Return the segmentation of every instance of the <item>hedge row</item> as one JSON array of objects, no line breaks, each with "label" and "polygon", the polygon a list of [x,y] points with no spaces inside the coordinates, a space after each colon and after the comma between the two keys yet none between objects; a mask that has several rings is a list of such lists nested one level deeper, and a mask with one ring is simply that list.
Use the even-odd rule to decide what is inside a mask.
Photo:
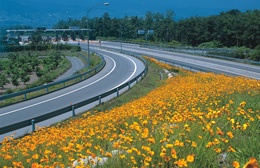
[{"label": "hedge row", "polygon": [[0,51],[5,52],[11,52],[28,51],[36,51],[53,50],[66,50],[81,51],[80,46],[76,46],[67,44],[56,44],[58,45],[50,44],[41,44],[39,45],[24,45],[26,46],[14,45],[4,46]]}]

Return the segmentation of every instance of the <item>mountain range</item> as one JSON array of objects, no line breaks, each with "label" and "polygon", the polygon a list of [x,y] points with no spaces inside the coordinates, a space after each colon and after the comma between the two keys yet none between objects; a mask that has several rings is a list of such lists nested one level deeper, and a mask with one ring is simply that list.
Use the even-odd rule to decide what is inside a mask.
[{"label": "mountain range", "polygon": [[248,9],[260,8],[260,1],[258,0],[218,0],[210,0],[212,1],[204,0],[163,0],[159,1],[155,0],[130,0],[132,1],[108,0],[105,1],[101,0],[27,0],[0,0],[0,27],[20,24],[29,25],[34,27],[37,26],[42,26],[51,27],[55,23],[62,19],[72,18],[75,19],[79,19],[83,16],[86,16],[87,10],[92,6],[96,4],[101,4],[107,1],[111,4],[108,7],[102,6],[97,7],[90,12],[90,17],[101,17],[107,11],[111,17],[123,17],[126,15],[144,17],[146,12],[146,11],[161,12],[159,13],[165,12],[166,9],[172,9],[175,13],[175,19],[181,19],[196,15],[201,16],[206,16],[214,14],[217,14],[222,11],[226,11],[235,8],[244,11]]}]

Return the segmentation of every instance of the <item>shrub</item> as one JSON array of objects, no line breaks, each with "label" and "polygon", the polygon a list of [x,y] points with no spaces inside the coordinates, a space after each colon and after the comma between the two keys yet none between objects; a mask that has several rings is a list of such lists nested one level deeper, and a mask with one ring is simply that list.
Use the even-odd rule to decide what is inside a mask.
[{"label": "shrub", "polygon": [[221,42],[217,41],[209,41],[211,42],[206,42],[202,43],[197,47],[201,48],[219,48],[223,47],[223,44]]},{"label": "shrub", "polygon": [[256,61],[260,61],[260,45],[256,46],[254,50],[250,55],[252,60]]}]

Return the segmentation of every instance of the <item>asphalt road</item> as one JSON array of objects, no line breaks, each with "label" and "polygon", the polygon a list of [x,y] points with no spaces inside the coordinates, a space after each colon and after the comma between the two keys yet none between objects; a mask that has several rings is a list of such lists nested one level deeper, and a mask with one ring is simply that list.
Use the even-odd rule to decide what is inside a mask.
[{"label": "asphalt road", "polygon": [[60,76],[56,79],[53,81],[57,81],[65,79],[73,75],[73,73],[83,68],[84,66],[83,62],[78,58],[76,57],[66,57],[71,63],[71,68],[62,75]]},{"label": "asphalt road", "polygon": [[[16,104],[11,106],[0,108],[0,129],[4,126],[28,119],[57,110],[66,106],[70,105],[70,103],[74,104],[103,93],[117,87],[118,86],[133,78],[137,75],[141,73],[145,67],[141,61],[136,58],[121,54],[108,51],[105,51],[98,49],[95,50],[102,54],[106,61],[106,65],[103,70],[94,76],[87,80],[79,83],[72,86],[50,94],[30,100]],[[64,119],[70,117],[72,113],[66,115],[56,117],[49,120],[43,124],[40,123],[36,125],[41,127],[46,126]],[[16,131],[16,136],[23,135],[28,129],[30,132],[30,127],[21,129],[4,134],[0,136],[0,142],[6,136],[13,135]],[[80,108],[77,113],[90,108],[89,106],[85,108]],[[113,96],[109,97],[112,98]]]},{"label": "asphalt road", "polygon": [[[195,68],[204,70],[208,72],[221,73],[233,76],[243,76],[255,79],[260,80],[260,66],[258,66],[247,64],[230,61],[219,59],[205,57],[179,53],[164,51],[153,49],[140,48],[139,45],[133,44],[123,44],[123,50],[124,50],[141,54],[157,58],[162,58],[175,62],[176,65],[181,64],[186,65],[187,67],[191,66]],[[108,47],[120,49],[121,48],[121,44],[117,42],[104,42],[103,40],[102,45],[104,47]]]}]

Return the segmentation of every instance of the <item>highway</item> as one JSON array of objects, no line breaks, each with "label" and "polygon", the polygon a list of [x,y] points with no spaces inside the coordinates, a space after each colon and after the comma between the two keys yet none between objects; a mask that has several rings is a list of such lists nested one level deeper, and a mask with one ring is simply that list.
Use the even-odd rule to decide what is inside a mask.
[{"label": "highway", "polygon": [[[138,46],[140,45],[134,44],[130,44],[124,43],[123,46],[123,50],[140,54],[156,58],[162,58],[176,63],[177,66],[178,62],[180,64],[186,65],[187,67],[192,66],[192,67],[204,70],[208,72],[211,72],[229,75],[234,76],[243,76],[255,79],[260,80],[260,66],[258,66],[229,61],[220,59],[211,58],[180,53],[164,51],[153,49],[142,48]],[[107,42],[103,41],[102,43],[102,47],[107,47],[119,49],[121,48],[121,44],[118,42]]]},{"label": "highway", "polygon": [[71,63],[71,68],[62,75],[60,76],[56,79],[53,81],[57,81],[65,79],[73,75],[73,73],[83,68],[84,66],[83,62],[78,58],[76,57],[70,57],[66,56],[66,57]]},{"label": "highway", "polygon": [[[109,51],[105,51],[98,49],[94,50],[103,55],[106,61],[106,65],[103,70],[94,76],[89,79],[69,87],[46,95],[30,100],[6,107],[0,108],[0,129],[4,126],[19,122],[28,119],[39,116],[39,115],[46,114],[64,107],[70,105],[70,103],[74,104],[98,95],[117,87],[122,84],[130,80],[143,71],[145,67],[143,63],[138,59],[127,55],[116,53]],[[41,127],[50,125],[71,116],[71,113],[53,118],[45,122],[45,121],[35,125]],[[16,131],[16,137],[24,134],[25,132],[30,131],[30,127],[20,129],[6,134],[0,135],[0,141],[5,138],[3,137],[13,135]],[[81,112],[95,106],[94,104],[84,108],[77,109],[76,112],[77,113]],[[111,99],[113,96],[110,96]]]}]

